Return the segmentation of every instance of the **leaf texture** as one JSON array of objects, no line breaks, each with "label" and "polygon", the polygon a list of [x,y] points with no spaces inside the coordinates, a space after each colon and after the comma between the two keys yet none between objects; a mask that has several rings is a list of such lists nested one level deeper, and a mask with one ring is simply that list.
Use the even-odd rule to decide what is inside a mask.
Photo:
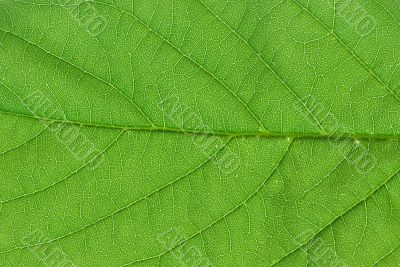
[{"label": "leaf texture", "polygon": [[3,0],[0,6],[0,266],[400,266],[400,52],[400,3],[396,0],[331,0],[317,1],[295,0],[173,0],[158,1],[138,0],[121,1]]}]

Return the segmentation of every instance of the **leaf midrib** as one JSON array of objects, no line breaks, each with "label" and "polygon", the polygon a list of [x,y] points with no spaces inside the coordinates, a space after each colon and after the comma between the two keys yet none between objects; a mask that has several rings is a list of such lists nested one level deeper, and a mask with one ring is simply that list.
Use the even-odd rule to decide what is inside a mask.
[{"label": "leaf midrib", "polygon": [[[283,159],[288,152],[293,139],[290,139],[284,153],[277,162],[271,172],[258,188],[243,201],[224,215],[207,226],[196,232],[180,242],[180,243],[158,255],[149,257],[123,265],[123,267],[134,263],[141,262],[163,256],[165,254],[193,238],[199,234],[210,228],[229,215],[233,213],[256,194],[265,184],[271,176],[278,168]],[[323,227],[315,232],[313,236],[274,262],[271,266],[275,265],[305,245],[328,227],[362,203],[366,201],[395,177],[399,175],[400,169],[398,169],[378,186],[374,189],[373,189],[361,199],[337,216],[336,216],[328,223]],[[95,222],[77,230],[44,243],[36,244],[29,246],[11,249],[0,253],[1,254],[7,253],[16,249],[21,249],[50,243],[71,235],[85,229],[102,221],[110,216],[106,216],[101,218]],[[186,174],[179,177],[173,181],[154,191],[157,192],[185,177],[196,170],[200,168],[210,160],[211,157],[204,162]],[[150,195],[155,194],[152,192],[147,195],[113,212],[111,216],[122,211],[130,207]],[[232,138],[229,138],[226,142],[215,154],[219,153],[227,144]],[[122,131],[119,136],[111,143],[115,143],[123,133]]]},{"label": "leaf midrib", "polygon": [[162,132],[169,132],[178,134],[203,135],[229,137],[278,138],[292,138],[299,139],[304,138],[308,139],[311,138],[341,140],[351,139],[358,140],[375,140],[400,141],[400,134],[361,133],[347,132],[336,132],[332,133],[322,132],[268,132],[264,131],[244,132],[213,131],[166,127],[156,126],[140,127],[125,125],[116,125],[92,123],[70,120],[62,120],[37,116],[32,115],[0,110],[0,114],[19,116],[35,120],[51,123],[68,124],[72,125],[108,129],[114,129],[120,131],[139,131]]},{"label": "leaf midrib", "polygon": [[[60,123],[69,123],[83,125],[92,127],[107,128],[113,128],[121,130],[128,130],[151,131],[169,131],[177,133],[191,134],[195,134],[197,133],[215,135],[232,136],[269,137],[280,137],[284,136],[289,137],[288,133],[271,133],[267,132],[247,133],[238,133],[216,132],[202,132],[180,129],[176,129],[161,127],[130,127],[109,125],[95,124],[91,124],[80,122],[72,122],[59,120],[59,121],[48,118],[36,118],[33,116],[9,112],[0,111],[2,113],[6,113],[12,115],[30,117],[34,119],[46,120],[51,122]],[[361,134],[349,134],[345,135],[352,138],[363,139],[396,139],[396,140],[400,139],[400,135],[391,135]],[[324,138],[335,137],[334,135],[321,133],[308,133],[304,134],[298,134],[292,137],[300,138],[304,137],[311,138]],[[384,185],[392,179],[397,173],[393,176],[388,178],[383,184],[366,196],[364,201],[377,191]],[[354,206],[338,217],[327,226],[331,225],[331,224],[350,210],[359,204],[359,203]],[[315,234],[315,236],[318,235],[320,231]],[[293,1],[297,3],[297,1],[293,0]],[[363,201],[362,199],[360,203]]]},{"label": "leaf midrib", "polygon": [[[72,66],[77,68],[87,74],[107,84],[127,98],[151,125],[150,127],[119,126],[115,125],[99,124],[71,121],[74,124],[110,128],[114,128],[122,130],[166,131],[189,134],[201,134],[227,136],[282,137],[305,138],[330,138],[377,139],[400,139],[400,134],[392,134],[349,132],[334,133],[326,132],[315,115],[305,105],[305,108],[317,125],[321,132],[317,133],[312,132],[308,133],[300,132],[273,132],[267,131],[265,126],[261,122],[257,115],[222,81],[196,61],[181,51],[181,50],[135,15],[112,5],[93,0],[86,1],[103,5],[129,15],[139,22],[149,30],[171,46],[222,85],[241,102],[261,127],[263,131],[243,132],[201,131],[186,129],[162,127],[154,124],[147,114],[134,103],[135,102],[113,85],[105,80],[58,56],[51,53],[40,46],[12,32],[0,28],[3,31],[13,35],[39,48],[45,52],[64,61]],[[400,102],[400,97],[385,82],[346,44],[340,39],[338,35],[303,5],[296,0],[290,0],[295,4],[310,15],[313,19],[334,36],[341,45],[384,87]],[[274,75],[304,107],[304,104],[299,97],[284,80],[261,56],[250,43],[246,40],[208,7],[202,0],[198,0],[208,11],[241,40]],[[57,120],[47,118],[40,118],[56,122]]]}]

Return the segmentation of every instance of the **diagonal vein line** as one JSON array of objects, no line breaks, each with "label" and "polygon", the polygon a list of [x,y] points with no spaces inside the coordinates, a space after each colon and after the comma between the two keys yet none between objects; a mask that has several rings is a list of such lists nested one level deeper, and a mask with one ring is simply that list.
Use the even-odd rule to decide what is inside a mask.
[{"label": "diagonal vein line", "polygon": [[395,21],[398,26],[400,26],[400,22],[399,21],[393,14],[390,10],[389,10],[383,5],[379,2],[375,0],[372,0],[372,2],[376,3],[378,5]]},{"label": "diagonal vein line", "polygon": [[[390,94],[400,101],[400,96],[394,92],[392,88],[380,78],[376,72],[371,68],[334,32],[334,29],[331,29],[303,5],[296,0],[290,0],[300,8],[306,12],[311,16],[322,26],[336,38],[343,47],[357,59],[357,60],[374,78],[386,88]],[[104,5],[130,15],[172,47],[178,51],[184,56],[197,65],[219,82],[241,102],[257,121],[265,131],[265,127],[260,122],[259,118],[254,113],[243,101],[242,99],[223,82],[210,72],[198,63],[185,54],[177,47],[150,27],[143,21],[135,15],[131,13],[109,4],[100,2],[93,0],[89,0],[86,2],[92,2],[100,5]],[[250,47],[260,60],[262,60],[265,64],[285,86],[297,99],[301,98],[295,93],[275,70],[271,68],[269,64],[257,53],[255,49],[234,30],[228,25],[205,4],[203,0],[199,0],[204,6],[237,36]],[[96,76],[67,61],[66,60],[55,55],[35,44],[7,30],[0,29],[6,32],[16,36],[42,49],[47,53],[54,56],[96,78],[116,89],[113,85],[99,77]],[[144,112],[134,104],[142,114]],[[120,92],[128,99],[131,99],[117,89]],[[314,115],[311,113],[314,119],[316,119]],[[320,126],[319,120],[317,121],[319,126]],[[23,3],[27,4],[26,2],[20,1]],[[149,120],[147,116],[144,117]]]},{"label": "diagonal vein line", "polygon": [[368,71],[380,84],[384,86],[385,89],[399,101],[400,101],[400,97],[393,89],[389,87],[389,85],[382,80],[377,73],[362,60],[340,37],[335,33],[334,29],[331,29],[313,13],[306,7],[296,0],[290,0],[294,3],[300,8],[306,12],[324,28],[333,35],[338,42],[364,67],[364,69]]},{"label": "diagonal vein line", "polygon": [[19,196],[8,199],[1,201],[0,200],[0,205],[4,205],[13,201],[14,201],[30,196],[35,195],[39,193],[44,192],[57,185],[65,181],[69,178],[78,173],[82,170],[87,166],[93,162],[111,148],[111,146],[117,142],[125,131],[121,131],[115,139],[102,150],[99,154],[94,157],[89,161],[80,167],[63,178],[39,190],[33,192],[20,195]]},{"label": "diagonal vein line", "polygon": [[[41,135],[47,129],[49,125],[48,125],[39,131],[34,135],[23,142],[4,151],[0,153],[0,156],[2,156],[22,146],[29,143],[30,142]],[[1,204],[1,200],[0,202]]]},{"label": "diagonal vein line", "polygon": [[[217,18],[228,28],[242,41],[250,48],[253,52],[267,67],[281,82],[289,91],[304,107],[308,112],[323,132],[325,131],[317,118],[311,111],[303,102],[300,98],[294,91],[285,81],[263,58],[254,48],[253,46],[240,35],[229,25],[223,20],[205,4],[203,0],[199,0],[208,10],[212,14]],[[295,4],[305,11],[310,15],[336,38],[342,46],[344,46],[348,52],[352,54],[352,55],[377,81],[385,87],[390,94],[400,101],[400,95],[396,94],[394,90],[390,88],[388,84],[383,81],[361,58],[345,43],[341,39],[338,35],[317,17],[305,7],[296,0],[292,0]]]},{"label": "diagonal vein line", "polygon": [[73,235],[94,226],[103,221],[114,216],[119,213],[146,199],[155,194],[176,183],[193,173],[208,163],[221,151],[226,147],[233,137],[227,139],[225,143],[222,144],[220,148],[211,155],[203,162],[199,165],[186,173],[186,174],[182,175],[161,187],[155,190],[127,205],[122,207],[111,213],[99,219],[92,223],[80,228],[58,237],[41,243],[34,244],[27,246],[13,248],[2,252],[0,254],[5,254],[18,249],[24,249],[52,243]]},{"label": "diagonal vein line", "polygon": [[181,54],[184,57],[201,69],[205,73],[210,76],[224,87],[229,93],[235,97],[238,101],[246,110],[260,126],[263,132],[267,131],[266,127],[262,123],[260,119],[254,112],[240,97],[234,90],[230,89],[228,85],[207,69],[195,60],[190,57],[190,56],[186,54],[178,47],[148,25],[141,19],[134,14],[126,11],[115,6],[106,3],[100,2],[93,0],[88,0],[85,2],[90,2],[106,6],[113,9],[117,10],[122,13],[126,14],[130,16],[136,20],[159,38]]},{"label": "diagonal vein line", "polygon": [[[132,13],[126,11],[122,9],[107,3],[100,2],[95,0],[87,0],[85,3],[94,3],[100,5],[106,6],[110,8],[114,9],[122,13],[130,16],[136,20],[142,25],[159,38],[181,54],[184,57],[201,69],[205,73],[210,76],[224,87],[229,93],[235,97],[238,101],[246,110],[258,124],[263,132],[267,131],[266,127],[263,125],[260,119],[253,111],[240,97],[236,92],[229,88],[227,84],[213,74],[199,63],[183,52],[180,48],[175,45],[148,25],[141,19]],[[39,4],[45,6],[56,5],[54,4]],[[29,4],[23,1],[19,1],[20,3]],[[78,5],[83,4],[83,2],[76,4]],[[55,6],[60,6],[59,4]],[[97,77],[93,75],[93,73],[92,76]]]},{"label": "diagonal vein line", "polygon": [[391,249],[388,253],[384,255],[374,263],[370,266],[375,266],[380,262],[382,261],[389,256],[400,247],[400,241],[396,246]]},{"label": "diagonal vein line", "polygon": [[316,184],[315,184],[310,188],[303,192],[302,196],[301,196],[298,198],[299,200],[303,198],[308,194],[319,186],[320,186],[320,184],[332,175],[339,167],[340,166],[347,161],[350,155],[354,150],[353,151],[354,146],[352,146],[343,156],[343,158],[335,165],[331,171],[320,179],[318,180]]},{"label": "diagonal vein line", "polygon": [[393,179],[400,174],[400,168],[393,173],[395,174],[390,175],[389,178],[385,179],[378,187],[372,190],[362,199],[357,202],[352,206],[347,209],[339,215],[333,219],[323,227],[319,230],[316,231],[316,233],[302,244],[295,248],[278,260],[274,262],[271,266],[274,266],[305,245],[328,227],[334,224],[338,219],[343,217],[361,204],[368,200],[371,197],[389,182]]},{"label": "diagonal vein line", "polygon": [[[336,37],[341,44],[345,46],[348,51],[360,62],[363,66],[367,70],[387,89],[399,100],[400,100],[399,96],[390,88],[388,84],[384,83],[384,81],[360,58],[359,58],[357,54],[348,47],[332,30],[332,34]],[[186,242],[195,236],[211,227],[219,221],[225,218],[239,208],[243,203],[237,207],[230,212],[229,212],[222,218],[205,228],[201,231],[191,236],[182,242],[182,244]],[[393,176],[389,177],[385,182],[376,189],[372,191],[365,197],[364,201],[374,194],[376,192],[383,186],[387,184],[390,180],[398,174],[398,172],[396,172]],[[338,217],[336,218],[329,224],[321,230],[320,231],[316,233],[314,237],[317,235],[327,227],[332,224],[339,218],[343,216],[354,208],[358,206],[362,201],[358,202],[360,203],[357,203]],[[292,0],[295,2],[309,13],[318,21],[324,25],[326,29],[330,30],[327,26],[308,10],[295,0]],[[259,189],[256,192],[248,197],[244,202],[244,203],[248,201]],[[278,163],[276,169],[279,165],[283,158],[286,154],[287,151],[286,151],[279,162]],[[156,257],[159,257],[169,252],[167,251],[162,254]],[[251,110],[249,107],[248,110],[254,115],[255,115]],[[295,251],[295,250],[290,253],[285,256],[285,257],[289,255]],[[157,128],[148,128],[154,130]],[[291,144],[289,144],[287,149],[288,150],[290,145]],[[268,181],[268,178],[274,173],[270,173],[272,174],[267,178]],[[259,55],[260,59],[264,61]],[[261,184],[260,188],[263,186]],[[203,1],[201,0],[200,1],[203,3]],[[129,14],[131,13],[125,12]],[[177,246],[181,245],[181,244],[177,245]],[[214,74],[209,73],[212,75]],[[283,78],[282,81],[284,82]],[[147,115],[146,118],[148,119]],[[161,128],[158,129],[161,130]],[[165,40],[163,37],[162,38]]]},{"label": "diagonal vein line", "polygon": [[161,257],[171,251],[192,239],[198,235],[213,227],[215,225],[229,216],[233,214],[255,196],[265,185],[269,179],[278,169],[284,160],[285,157],[288,153],[292,143],[294,139],[289,138],[283,154],[277,161],[274,167],[261,184],[257,187],[255,191],[248,196],[248,197],[235,207],[229,211],[212,223],[193,234],[180,242],[171,248],[160,254],[156,256],[152,256],[147,258],[132,262],[123,265],[120,267],[124,267],[133,264],[145,261],[152,259]]},{"label": "diagonal vein line", "polygon": [[203,0],[199,0],[206,9],[215,17],[226,27],[240,39],[247,47],[251,49],[252,53],[267,67],[282,84],[294,97],[297,101],[299,103],[303,106],[313,119],[322,132],[325,132],[322,125],[318,119],[312,112],[306,104],[304,104],[300,97],[289,85],[277,71],[267,62],[265,60],[257,50],[246,40],[239,34],[229,25],[223,20],[205,4]]},{"label": "diagonal vein line", "polygon": [[154,126],[154,124],[150,119],[138,105],[130,98],[124,93],[109,82],[100,77],[99,77],[94,74],[90,72],[85,70],[60,56],[54,54],[42,47],[38,44],[36,44],[10,31],[4,29],[0,27],[0,31],[15,37],[33,46],[38,48],[47,54],[67,64],[97,80],[107,85],[113,89],[131,104],[151,126]]}]

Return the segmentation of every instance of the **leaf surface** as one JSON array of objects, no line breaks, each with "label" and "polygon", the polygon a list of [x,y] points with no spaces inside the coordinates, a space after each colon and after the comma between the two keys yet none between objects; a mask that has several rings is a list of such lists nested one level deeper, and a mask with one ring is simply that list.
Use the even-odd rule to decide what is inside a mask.
[{"label": "leaf surface", "polygon": [[400,146],[400,3],[395,0],[350,1],[262,0],[192,0],[138,1],[3,0],[0,6],[0,266],[56,266],[61,262],[68,266],[398,266],[400,262]]}]

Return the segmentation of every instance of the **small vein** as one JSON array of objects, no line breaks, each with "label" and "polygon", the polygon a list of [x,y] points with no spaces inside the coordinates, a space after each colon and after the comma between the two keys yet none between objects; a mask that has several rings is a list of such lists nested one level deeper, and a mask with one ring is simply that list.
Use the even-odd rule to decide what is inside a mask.
[{"label": "small vein", "polygon": [[215,221],[191,235],[174,246],[170,248],[161,254],[136,261],[125,264],[120,267],[122,267],[141,262],[160,257],[171,251],[192,239],[198,235],[201,234],[212,227],[232,214],[244,205],[250,200],[257,195],[259,191],[263,188],[269,179],[278,169],[283,161],[285,157],[288,153],[292,143],[294,139],[289,139],[289,140],[283,154],[277,161],[274,167],[263,182],[257,187],[255,191],[251,193],[248,197],[239,204],[230,210],[222,216]]},{"label": "small vein", "polygon": [[232,137],[227,139],[225,143],[221,145],[221,147],[210,156],[202,163],[186,173],[186,174],[182,175],[161,187],[153,191],[142,197],[127,205],[118,209],[110,214],[107,215],[97,220],[96,221],[78,229],[70,232],[59,237],[43,242],[26,246],[13,248],[2,252],[0,254],[5,254],[18,249],[24,249],[52,243],[73,235],[89,228],[96,225],[101,222],[109,218],[113,217],[117,214],[123,211],[144,200],[157,193],[174,184],[193,173],[211,161],[215,155],[216,155],[225,148],[232,139]]},{"label": "small vein", "polygon": [[306,110],[311,116],[318,126],[324,133],[325,131],[322,126],[322,125],[318,119],[307,106],[308,105],[305,105],[301,99],[297,94],[289,85],[268,62],[265,61],[265,60],[257,50],[247,41],[239,34],[229,25],[223,20],[205,4],[203,0],[199,0],[208,11],[222,23],[233,33],[249,48],[250,48],[253,53],[274,75],[295,98]]},{"label": "small vein", "polygon": [[388,84],[383,81],[374,70],[367,65],[341,38],[335,33],[334,29],[331,29],[313,13],[306,7],[301,4],[298,0],[290,0],[292,1],[300,8],[306,12],[324,28],[331,33],[340,44],[361,64],[380,84],[384,86],[385,89],[399,101],[400,101],[400,96],[397,94],[395,92],[392,88],[390,88]]},{"label": "small vein", "polygon": [[6,200],[0,201],[0,205],[4,205],[12,202],[13,201],[19,200],[29,196],[32,196],[42,192],[44,192],[61,183],[65,181],[69,178],[78,173],[106,152],[112,145],[116,143],[125,131],[121,131],[119,135],[97,155],[94,157],[89,161],[77,169],[61,179],[39,190],[17,196]]},{"label": "small vein", "polygon": [[400,171],[400,168],[396,171],[386,179],[376,188],[370,191],[364,198],[360,200],[336,217],[334,218],[327,224],[319,230],[311,237],[302,244],[295,248],[278,260],[274,262],[274,263],[270,265],[273,266],[279,263],[284,259],[286,258],[305,245],[328,227],[335,223],[338,219],[343,217],[355,208],[366,201],[382,188],[389,182],[394,178],[399,175]]},{"label": "small vein", "polygon": [[29,143],[30,142],[41,135],[48,127],[50,125],[48,125],[39,131],[34,135],[23,142],[4,151],[0,153],[0,156],[2,156],[22,146]]},{"label": "small vein", "polygon": [[[260,119],[246,103],[241,99],[237,93],[228,87],[228,85],[217,77],[215,75],[189,56],[185,54],[182,50],[156,31],[148,25],[141,19],[134,14],[126,11],[120,8],[107,3],[100,2],[93,0],[87,0],[86,3],[90,3],[91,2],[100,5],[106,6],[113,9],[130,16],[136,20],[145,27],[151,32],[155,34],[155,35],[181,54],[187,59],[193,63],[208,75],[209,75],[215,80],[223,86],[229,93],[235,97],[238,101],[246,110],[258,124],[263,132],[267,131],[266,127],[263,125]],[[53,5],[54,4],[39,4],[43,6]],[[21,3],[28,4],[27,2],[21,1]],[[152,123],[150,124],[153,126],[155,125]],[[103,80],[102,81],[109,83]],[[79,5],[83,3],[79,3]]]},{"label": "small vein", "polygon": [[42,47],[38,44],[36,44],[20,36],[19,35],[8,30],[6,30],[0,27],[0,31],[2,31],[7,34],[9,34],[38,48],[43,51],[47,54],[62,61],[80,71],[90,76],[114,89],[117,92],[131,104],[151,126],[154,126],[154,124],[151,120],[144,112],[135,102],[124,93],[109,82],[100,77],[99,77],[94,74],[90,72],[85,70],[60,56],[56,55]]},{"label": "small vein", "polygon": [[373,262],[372,266],[376,266],[378,263],[382,261],[389,256],[400,247],[400,242],[386,254],[379,259],[374,263]]},{"label": "small vein", "polygon": [[389,10],[383,5],[379,2],[375,0],[372,0],[372,2],[376,3],[378,5],[389,15],[390,15],[391,18],[395,21],[398,26],[400,26],[400,22],[393,14],[390,10]]},{"label": "small vein", "polygon": [[89,0],[86,2],[91,2],[106,6],[113,9],[117,10],[122,13],[124,13],[132,17],[139,22],[158,37],[186,58],[197,66],[204,72],[210,76],[224,87],[229,93],[235,97],[238,101],[250,114],[253,118],[259,125],[263,131],[267,131],[266,127],[262,123],[260,119],[254,112],[239,96],[234,90],[230,89],[228,85],[208,70],[195,60],[189,56],[185,54],[182,50],[167,39],[148,25],[141,19],[134,14],[121,9],[115,6],[105,3],[100,2],[93,0]]}]

